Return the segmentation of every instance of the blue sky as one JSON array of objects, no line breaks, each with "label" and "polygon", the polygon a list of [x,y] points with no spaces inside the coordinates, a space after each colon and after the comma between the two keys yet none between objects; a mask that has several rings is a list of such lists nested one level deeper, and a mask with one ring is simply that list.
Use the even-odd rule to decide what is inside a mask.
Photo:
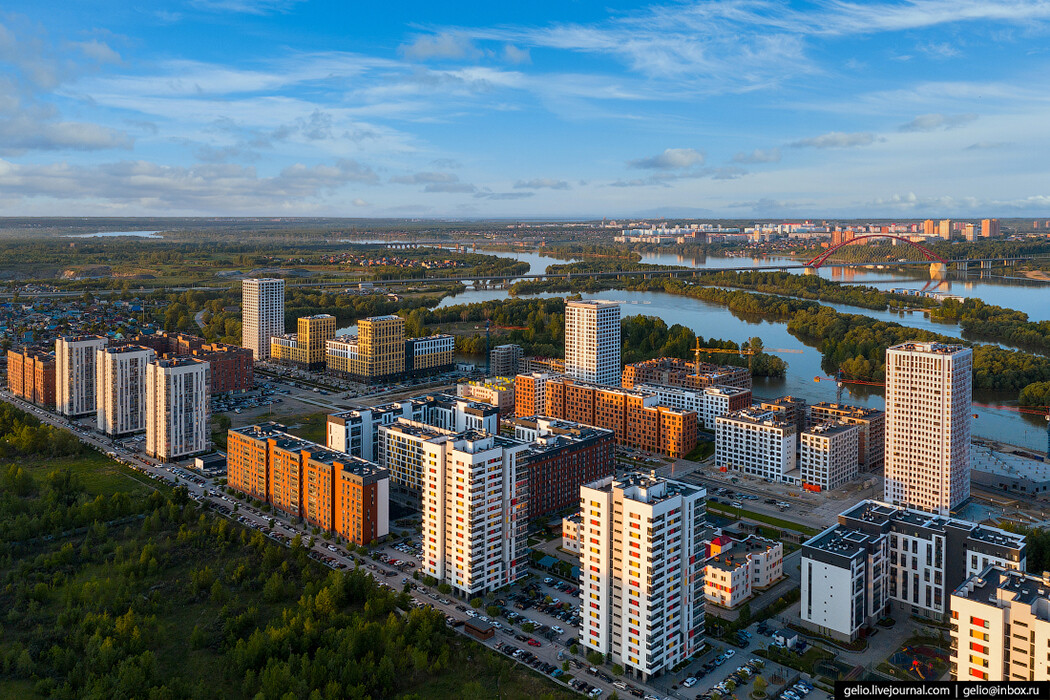
[{"label": "blue sky", "polygon": [[1050,0],[938,0],[792,3],[737,0],[651,4],[536,0],[527,3],[333,2],[314,0],[192,0],[144,3],[13,0],[0,11],[0,211],[5,215],[241,215],[480,217],[797,217],[1050,216]]}]

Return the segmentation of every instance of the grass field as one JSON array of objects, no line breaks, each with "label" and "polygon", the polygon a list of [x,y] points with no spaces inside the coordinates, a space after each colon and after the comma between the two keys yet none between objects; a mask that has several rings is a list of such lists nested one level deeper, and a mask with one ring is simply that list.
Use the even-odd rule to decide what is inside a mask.
[{"label": "grass field", "polygon": [[[38,481],[42,481],[47,473],[55,469],[67,469],[77,476],[88,494],[95,496],[102,495],[106,496],[119,492],[139,494],[158,488],[157,482],[124,466],[104,455],[93,450],[86,450],[84,454],[76,457],[50,458],[22,458],[16,463],[28,472]],[[0,463],[0,468],[6,467],[8,463]]]},{"label": "grass field", "polygon": [[286,424],[289,425],[289,432],[304,439],[324,445],[327,444],[327,428],[326,428],[328,412],[324,411],[301,416],[295,423],[288,419]]}]

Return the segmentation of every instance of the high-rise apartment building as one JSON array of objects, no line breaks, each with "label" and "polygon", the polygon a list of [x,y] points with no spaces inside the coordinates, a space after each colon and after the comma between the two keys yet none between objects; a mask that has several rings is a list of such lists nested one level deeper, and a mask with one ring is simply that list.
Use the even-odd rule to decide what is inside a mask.
[{"label": "high-rise apartment building", "polygon": [[1000,238],[1000,223],[998,219],[983,219],[981,223],[981,238]]},{"label": "high-rise apartment building", "polygon": [[949,219],[939,220],[937,232],[939,237],[946,240],[950,240],[952,236],[952,221]]},{"label": "high-rise apartment building", "polygon": [[895,607],[899,613],[941,620],[948,618],[951,593],[968,577],[977,574],[991,565],[1023,571],[1027,562],[1025,536],[962,520],[869,500],[850,507],[838,516],[838,523],[803,543],[801,565],[801,599],[800,616],[804,625],[833,638],[852,640]]},{"label": "high-rise apartment building", "polygon": [[147,426],[147,416],[148,398],[146,376],[148,364],[154,361],[156,354],[151,348],[133,345],[103,347],[96,352],[96,415],[98,431],[115,437],[145,431]]},{"label": "high-rise apartment building", "polygon": [[161,359],[148,364],[146,370],[147,404],[146,429],[146,453],[152,457],[166,461],[206,451],[209,447],[210,395],[209,363],[195,358],[182,357]]},{"label": "high-rise apartment building", "polygon": [[406,375],[415,376],[427,375],[451,371],[454,366],[454,352],[455,340],[454,336],[447,334],[436,334],[430,336],[415,338],[406,338],[405,343],[405,365],[404,370]]},{"label": "high-rise apartment building", "polygon": [[284,335],[285,331],[284,313],[285,309],[285,283],[283,279],[268,278],[266,279],[247,279],[242,281],[242,314],[243,318],[242,345],[253,350],[255,360],[263,360],[270,357],[271,337]]},{"label": "high-rise apartment building", "polygon": [[676,666],[703,646],[705,609],[704,580],[705,541],[708,537],[706,518],[706,491],[700,487],[642,474],[629,474],[619,480],[611,476],[580,487],[581,520],[579,525],[581,621],[580,642],[585,648],[607,655],[607,659],[643,680]]},{"label": "high-rise apartment building", "polygon": [[527,523],[527,483],[525,471],[518,462],[520,454],[527,449],[526,444],[516,440],[474,431],[455,433],[403,422],[385,430],[418,436],[423,470],[421,571],[447,583],[460,594],[471,597],[509,585],[527,573],[526,527]]},{"label": "high-rise apartment building", "polygon": [[34,348],[23,348],[18,351],[12,349],[7,351],[7,369],[8,387],[13,395],[24,400],[45,408],[54,409],[56,402],[56,361],[53,353]]},{"label": "high-rise apartment building", "polygon": [[1044,573],[1040,576],[1027,575],[1019,571],[992,566],[973,576],[951,594],[951,670],[953,679],[963,681],[1050,681],[1050,574]]},{"label": "high-rise apartment building", "polygon": [[827,422],[811,427],[801,433],[800,450],[798,461],[801,481],[804,488],[823,491],[836,488],[855,478],[858,473],[858,460],[860,427],[840,422]]},{"label": "high-rise apartment building", "polygon": [[335,338],[336,326],[336,318],[328,313],[297,318],[297,334],[273,336],[270,340],[270,355],[273,360],[309,371],[324,370],[326,363],[326,342]]},{"label": "high-rise apartment building", "polygon": [[617,302],[598,300],[568,301],[565,310],[565,372],[575,379],[609,385],[619,385],[621,377],[621,339],[620,308]]},{"label": "high-rise apartment building", "polygon": [[888,348],[886,354],[886,375],[885,500],[890,503],[910,506],[944,515],[968,499],[970,494],[970,447],[971,437],[972,351],[962,346],[933,343],[906,343]]},{"label": "high-rise apartment building", "polygon": [[924,221],[922,226],[923,236],[927,238],[937,236],[938,228],[937,222],[931,219],[928,219]]},{"label": "high-rise apartment building", "polygon": [[324,530],[336,533],[359,545],[365,545],[389,533],[389,481],[387,472],[371,462],[333,450],[286,433],[283,425],[271,423],[231,429],[228,435],[227,473],[230,486]]},{"label": "high-rise apartment building", "polygon": [[154,334],[137,335],[126,340],[130,344],[152,348],[159,356],[189,356],[208,362],[210,366],[211,390],[212,395],[250,390],[253,386],[254,354],[249,348],[220,343],[206,343],[203,338],[183,333],[158,332]]},{"label": "high-rise apartment building", "polygon": [[364,382],[376,379],[398,376],[405,372],[405,357],[406,347],[404,331],[404,319],[394,314],[361,319],[357,325],[357,335],[341,336],[327,342],[327,358],[329,370],[338,375]]},{"label": "high-rise apartment building", "polygon": [[56,409],[60,414],[70,417],[78,417],[93,414],[96,409],[96,352],[108,344],[108,338],[101,336],[68,336],[57,339],[55,347],[56,369]]},{"label": "high-rise apartment building", "polygon": [[495,376],[499,376],[512,377],[518,374],[518,365],[523,355],[523,350],[520,345],[512,344],[503,344],[492,349],[489,354],[489,367],[488,374]]},{"label": "high-rise apartment building", "polygon": [[862,470],[873,471],[882,468],[884,462],[885,414],[877,409],[824,402],[810,406],[810,421],[813,425],[829,421],[839,421],[859,426],[858,465]]}]

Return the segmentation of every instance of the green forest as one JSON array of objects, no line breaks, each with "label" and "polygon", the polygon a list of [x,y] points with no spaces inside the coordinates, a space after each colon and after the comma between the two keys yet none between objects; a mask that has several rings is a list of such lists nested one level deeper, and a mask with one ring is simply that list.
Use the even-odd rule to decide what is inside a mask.
[{"label": "green forest", "polygon": [[[440,613],[411,606],[407,595],[378,585],[362,569],[336,573],[309,558],[303,546],[290,548],[200,509],[183,490],[142,483],[124,469],[84,479],[68,470],[7,464],[0,466],[0,606],[4,611],[0,641],[0,696],[67,700],[125,698],[253,698],[259,700],[369,698],[433,699],[451,697],[570,698],[571,694],[504,658],[448,630]],[[18,430],[11,422],[0,427]]]},{"label": "green forest", "polygon": [[962,302],[955,300],[946,300],[943,305],[933,308],[930,312],[931,318],[959,323],[966,337],[1006,343],[1014,346],[1026,348],[1044,354],[1050,354],[1050,321],[1031,322],[1025,313],[1019,311],[988,304],[977,298],[969,298]]}]

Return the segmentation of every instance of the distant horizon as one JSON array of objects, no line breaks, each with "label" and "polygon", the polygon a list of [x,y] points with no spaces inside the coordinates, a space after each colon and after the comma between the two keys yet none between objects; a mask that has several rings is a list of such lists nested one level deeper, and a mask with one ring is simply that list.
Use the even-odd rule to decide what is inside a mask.
[{"label": "distant horizon", "polygon": [[10,0],[0,23],[0,212],[20,216],[234,216],[272,209],[275,216],[521,220],[615,218],[795,219],[819,211],[824,218],[1035,217],[1050,209],[1050,50],[1050,3],[1040,0],[878,0],[863,3],[816,0],[658,0],[650,5],[618,0],[460,6],[418,2],[352,6],[331,0],[159,0],[143,8],[114,2],[45,3]]}]

